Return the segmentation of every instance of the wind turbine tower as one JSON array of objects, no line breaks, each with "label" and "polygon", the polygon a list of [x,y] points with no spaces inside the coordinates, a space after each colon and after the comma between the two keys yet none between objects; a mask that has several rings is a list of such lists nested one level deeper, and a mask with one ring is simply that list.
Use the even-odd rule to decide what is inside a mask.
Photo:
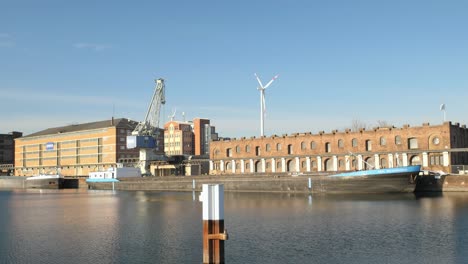
[{"label": "wind turbine tower", "polygon": [[260,116],[260,136],[264,136],[264,123],[266,106],[265,105],[265,91],[273,82],[273,81],[277,79],[279,75],[274,76],[264,87],[260,79],[257,75],[256,73],[254,74],[259,84],[259,87],[256,88],[260,91],[260,109],[261,107]]}]

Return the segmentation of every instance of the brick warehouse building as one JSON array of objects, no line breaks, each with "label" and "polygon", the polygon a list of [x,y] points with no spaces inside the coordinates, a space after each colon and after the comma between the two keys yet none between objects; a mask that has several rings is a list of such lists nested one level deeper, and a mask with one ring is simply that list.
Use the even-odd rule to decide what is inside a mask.
[{"label": "brick warehouse building", "polygon": [[133,130],[136,126],[137,122],[122,118],[82,124],[72,125],[48,129],[19,138],[15,139],[15,168],[14,172],[15,176],[28,176],[37,175],[41,173],[57,173],[58,171],[65,176],[87,176],[90,172],[97,171],[101,171],[111,167],[115,167],[117,163],[130,160],[136,162],[139,158],[139,149],[126,149],[126,138]]},{"label": "brick warehouse building", "polygon": [[221,139],[210,143],[210,174],[231,174],[297,172],[311,173],[315,172],[332,171],[360,170],[370,168],[389,168],[410,165],[422,165],[423,169],[432,170],[439,170],[455,173],[458,169],[453,165],[463,165],[468,163],[468,131],[465,125],[461,126],[457,123],[445,122],[441,125],[432,126],[426,123],[419,127],[411,127],[405,124],[402,128],[390,127],[382,127],[369,130],[362,129],[356,133],[348,129],[341,132],[334,129],[330,134],[322,131],[317,134],[307,133],[296,133],[288,135],[255,138],[257,137],[234,139]]}]

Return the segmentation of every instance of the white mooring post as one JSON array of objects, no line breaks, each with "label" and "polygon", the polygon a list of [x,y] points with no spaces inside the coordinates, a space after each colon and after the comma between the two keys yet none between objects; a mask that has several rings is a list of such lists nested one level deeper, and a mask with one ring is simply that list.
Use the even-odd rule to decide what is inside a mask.
[{"label": "white mooring post", "polygon": [[202,184],[202,192],[199,197],[199,199],[203,204],[203,263],[224,263],[224,241],[228,239],[227,231],[224,227],[224,185],[220,184]]}]

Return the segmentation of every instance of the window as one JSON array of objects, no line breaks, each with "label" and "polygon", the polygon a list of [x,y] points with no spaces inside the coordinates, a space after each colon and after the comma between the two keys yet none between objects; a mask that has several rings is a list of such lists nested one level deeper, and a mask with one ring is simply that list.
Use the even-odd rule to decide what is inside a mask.
[{"label": "window", "polygon": [[338,146],[339,148],[343,148],[344,147],[344,143],[342,139],[339,139],[338,142]]},{"label": "window", "polygon": [[421,161],[419,156],[414,156],[410,158],[410,165],[421,165]]},{"label": "window", "polygon": [[317,163],[314,159],[311,164],[312,166],[312,168],[316,168],[317,167]]},{"label": "window", "polygon": [[408,141],[408,145],[409,149],[417,149],[418,147],[418,143],[417,138],[409,138]]},{"label": "window", "polygon": [[230,148],[229,147],[226,151],[226,157],[232,157],[232,149]]},{"label": "window", "polygon": [[250,153],[250,147],[248,144],[245,148],[245,151],[248,153]]},{"label": "window", "polygon": [[288,154],[293,154],[293,147],[290,143],[290,145],[288,145]]},{"label": "window", "polygon": [[271,148],[270,144],[266,144],[266,151],[268,151],[268,153],[271,149]]},{"label": "window", "polygon": [[386,168],[387,164],[387,160],[384,158],[383,157],[380,161],[380,167],[382,168]]},{"label": "window", "polygon": [[370,140],[366,140],[366,151],[372,151],[372,141]]},{"label": "window", "polygon": [[305,142],[301,142],[301,150],[305,150],[306,148],[306,143]]},{"label": "window", "polygon": [[330,151],[331,153],[331,145],[328,141],[326,144],[325,142],[325,152],[329,153]]},{"label": "window", "polygon": [[442,155],[434,154],[436,155],[431,155],[430,158],[430,165],[442,165],[443,163],[443,157]]},{"label": "window", "polygon": [[265,165],[266,169],[269,169],[270,167],[270,162],[266,162]]},{"label": "window", "polygon": [[357,147],[358,146],[358,142],[356,138],[353,138],[352,141],[352,147]]},{"label": "window", "polygon": [[381,146],[385,146],[386,144],[386,138],[384,137],[380,137],[380,144]]},{"label": "window", "polygon": [[259,146],[256,146],[255,149],[255,154],[256,156],[260,156],[261,155],[261,151]]},{"label": "window", "polygon": [[240,153],[241,149],[240,146],[236,146],[236,153]]},{"label": "window", "polygon": [[307,162],[303,161],[301,163],[301,168],[306,168],[306,163]]},{"label": "window", "polygon": [[396,137],[395,135],[395,144],[397,145],[401,145],[401,138],[398,134]]},{"label": "window", "polygon": [[281,143],[277,143],[276,147],[277,151],[281,150],[282,146]]},{"label": "window", "polygon": [[279,160],[277,163],[277,167],[278,169],[281,168],[281,162]]},{"label": "window", "polygon": [[338,165],[339,169],[343,169],[344,167],[344,162],[341,158],[339,161],[338,159]]},{"label": "window", "polygon": [[313,150],[317,149],[316,148],[316,144],[313,140],[310,144],[310,148]]}]

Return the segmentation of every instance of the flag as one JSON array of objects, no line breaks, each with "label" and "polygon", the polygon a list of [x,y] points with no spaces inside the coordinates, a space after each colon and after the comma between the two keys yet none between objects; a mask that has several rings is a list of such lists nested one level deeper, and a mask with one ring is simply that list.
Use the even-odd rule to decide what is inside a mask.
[{"label": "flag", "polygon": [[440,106],[440,110],[443,111],[444,111],[446,107],[445,104],[441,104]]}]

